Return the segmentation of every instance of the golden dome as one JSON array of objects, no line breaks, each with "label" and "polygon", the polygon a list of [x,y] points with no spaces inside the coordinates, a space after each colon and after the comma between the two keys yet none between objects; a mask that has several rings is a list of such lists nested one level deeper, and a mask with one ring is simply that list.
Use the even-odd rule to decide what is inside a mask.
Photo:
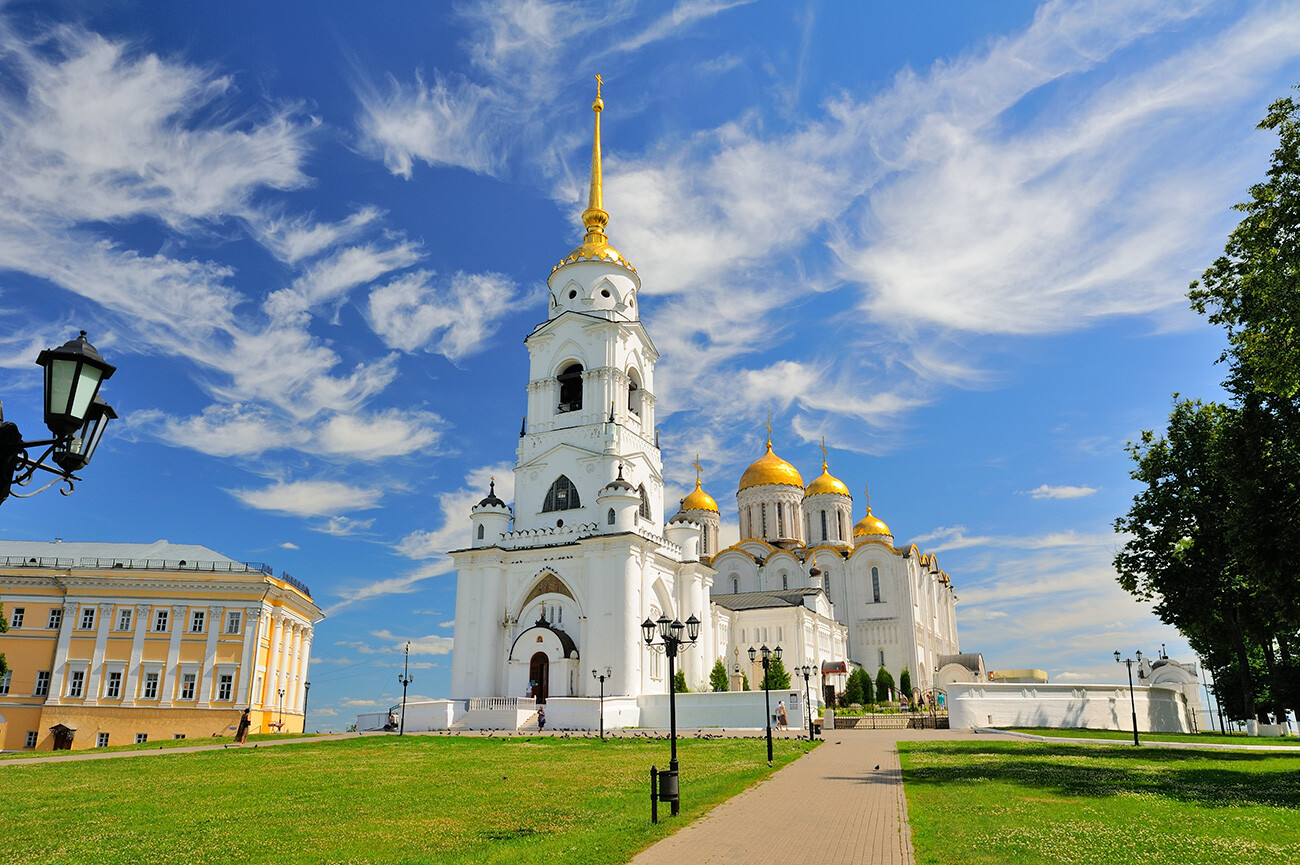
[{"label": "golden dome", "polygon": [[881,520],[872,514],[869,504],[866,516],[855,525],[853,531],[854,537],[888,536],[892,538],[892,533],[887,525]]},{"label": "golden dome", "polygon": [[719,509],[714,499],[702,490],[699,478],[697,478],[695,489],[682,500],[680,510],[684,511],[695,510],[703,510],[718,513]]},{"label": "golden dome", "polygon": [[762,485],[773,484],[797,486],[803,488],[804,484],[800,475],[796,468],[773,453],[771,441],[769,437],[766,453],[747,468],[740,479],[739,491]]},{"label": "golden dome", "polygon": [[827,462],[823,460],[823,473],[809,484],[805,492],[806,497],[821,494],[835,494],[847,496],[851,495],[846,485],[840,480],[829,474]]}]

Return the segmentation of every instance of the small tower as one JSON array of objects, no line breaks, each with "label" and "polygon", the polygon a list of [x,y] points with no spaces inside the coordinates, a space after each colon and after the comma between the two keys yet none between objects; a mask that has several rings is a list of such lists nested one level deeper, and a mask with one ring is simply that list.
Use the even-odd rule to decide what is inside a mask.
[{"label": "small tower", "polygon": [[678,513],[672,520],[682,517],[698,524],[702,528],[699,546],[699,558],[708,560],[719,551],[720,513],[716,501],[701,488],[701,477],[702,470],[698,453],[693,467],[697,470],[695,489],[681,501]]},{"label": "small tower", "polygon": [[872,541],[893,545],[893,538],[892,533],[887,524],[873,514],[871,510],[869,489],[864,484],[864,493],[867,503],[866,515],[854,527],[853,533],[855,546]]},{"label": "small tower", "polygon": [[737,499],[741,538],[761,539],[778,546],[795,547],[804,541],[801,508],[805,485],[797,469],[773,452],[771,436],[771,424],[769,419],[766,453],[746,469],[740,480]]},{"label": "small tower", "polygon": [[471,509],[472,535],[472,547],[477,548],[495,546],[503,535],[508,532],[512,513],[508,504],[495,495],[495,478],[491,478],[489,494]]},{"label": "small tower", "polygon": [[850,529],[852,522],[852,498],[846,485],[837,478],[829,474],[826,448],[824,438],[821,447],[823,454],[822,474],[809,483],[804,495],[803,509],[808,546],[826,544],[848,548],[853,545]]},{"label": "small tower", "polygon": [[623,478],[623,464],[618,466],[618,476],[597,493],[597,504],[604,514],[599,523],[600,530],[604,533],[613,533],[630,532],[636,530],[638,511],[642,502],[639,491]]}]

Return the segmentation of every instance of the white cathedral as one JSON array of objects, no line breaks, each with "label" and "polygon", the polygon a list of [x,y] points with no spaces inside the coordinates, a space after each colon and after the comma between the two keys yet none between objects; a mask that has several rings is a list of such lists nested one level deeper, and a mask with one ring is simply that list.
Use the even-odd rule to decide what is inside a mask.
[{"label": "white cathedral", "polygon": [[[450,552],[458,571],[450,698],[456,700],[490,697],[594,697],[603,684],[603,694],[635,698],[670,690],[665,659],[642,643],[642,620],[699,618],[699,642],[679,658],[689,689],[705,690],[715,661],[721,659],[735,684],[746,673],[755,687],[762,676],[747,657],[750,646],[782,647],[786,669],[808,665],[819,674],[812,684],[813,701],[844,684],[844,672],[856,665],[897,675],[906,667],[919,690],[930,686],[938,657],[958,653],[954,589],[933,555],[895,546],[888,526],[870,511],[854,525],[850,490],[826,469],[806,487],[798,470],[773,452],[770,431],[766,452],[743,473],[736,492],[741,542],[719,550],[719,506],[697,483],[673,517],[665,515],[663,466],[655,426],[657,351],[639,317],[637,271],[607,240],[602,195],[600,118],[604,103],[597,91],[589,204],[582,216],[585,240],[554,267],[548,280],[548,316],[525,340],[530,356],[527,411],[517,450],[513,506],[495,495],[495,485],[471,511],[471,547]],[[587,672],[611,670],[604,684]]]}]

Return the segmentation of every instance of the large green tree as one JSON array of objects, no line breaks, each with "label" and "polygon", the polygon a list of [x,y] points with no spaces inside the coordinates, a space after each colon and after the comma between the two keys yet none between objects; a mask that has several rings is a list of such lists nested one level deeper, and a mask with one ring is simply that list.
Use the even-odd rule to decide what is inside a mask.
[{"label": "large green tree", "polygon": [[876,703],[888,702],[890,697],[890,691],[895,688],[895,682],[891,674],[886,670],[883,665],[879,669],[875,679],[875,683]]},{"label": "large green tree", "polygon": [[712,668],[710,674],[710,687],[713,692],[725,692],[729,690],[729,681],[727,672],[724,664],[721,658],[717,658]]},{"label": "large green tree", "polygon": [[780,659],[773,657],[770,661],[764,677],[764,687],[773,690],[785,689],[790,687],[790,677],[783,663]]}]

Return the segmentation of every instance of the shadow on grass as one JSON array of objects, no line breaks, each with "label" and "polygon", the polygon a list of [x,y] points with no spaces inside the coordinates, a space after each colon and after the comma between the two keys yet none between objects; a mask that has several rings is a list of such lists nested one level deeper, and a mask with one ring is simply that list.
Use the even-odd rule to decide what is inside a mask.
[{"label": "shadow on grass", "polygon": [[1245,752],[1199,752],[1175,749],[1135,748],[1129,751],[1108,746],[1025,743],[937,743],[899,742],[900,751],[914,756],[904,767],[904,781],[907,786],[939,785],[950,786],[998,781],[1052,791],[1062,796],[1108,797],[1126,794],[1146,794],[1207,807],[1255,805],[1300,809],[1300,755]]}]

